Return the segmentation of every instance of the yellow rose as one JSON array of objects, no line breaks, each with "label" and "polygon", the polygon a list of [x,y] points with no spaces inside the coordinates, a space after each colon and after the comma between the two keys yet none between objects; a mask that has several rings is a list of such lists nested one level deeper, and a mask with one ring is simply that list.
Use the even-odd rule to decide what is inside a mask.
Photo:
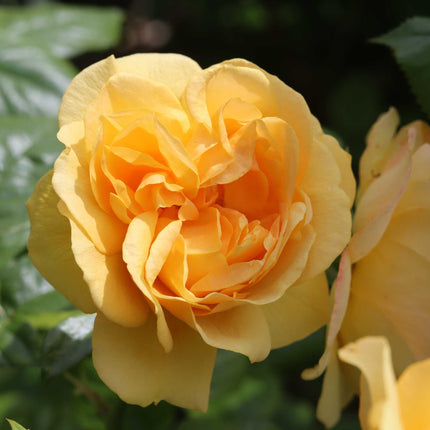
[{"label": "yellow rose", "polygon": [[360,420],[363,430],[428,430],[430,426],[430,412],[429,408],[430,390],[430,358],[410,365],[401,375],[397,382],[393,371],[390,346],[386,339],[382,337],[365,337],[340,349],[338,353],[341,360],[359,368],[362,373],[360,395]]},{"label": "yellow rose", "polygon": [[32,228],[28,246],[31,259],[40,272],[76,306],[86,312],[97,312],[93,336],[93,361],[102,380],[126,401],[144,406],[163,399],[180,406],[205,410],[217,347],[245,354],[252,361],[264,360],[270,350],[303,338],[328,321],[327,283],[323,272],[348,243],[350,235],[350,212],[355,186],[348,154],[341,149],[335,139],[324,134],[301,95],[255,65],[239,58],[203,70],[188,57],[171,54],[139,54],[117,59],[110,57],[84,70],[72,82],[64,96],[59,115],[59,139],[66,146],[51,172],[42,178],[28,204]]},{"label": "yellow rose", "polygon": [[340,415],[340,410],[358,388],[349,370],[339,363],[335,352],[338,347],[365,336],[374,335],[386,337],[392,349],[394,369],[398,376],[410,363],[430,357],[430,141],[430,127],[422,121],[417,121],[403,127],[396,133],[400,121],[395,109],[391,108],[388,112],[381,116],[371,129],[367,138],[367,146],[360,163],[360,181],[353,224],[353,235],[347,249],[342,256],[338,275],[333,292],[333,308],[327,336],[325,352],[316,368],[303,372],[304,378],[312,378],[320,375],[328,365],[323,385],[323,391],[316,414],[328,426],[334,425]]}]

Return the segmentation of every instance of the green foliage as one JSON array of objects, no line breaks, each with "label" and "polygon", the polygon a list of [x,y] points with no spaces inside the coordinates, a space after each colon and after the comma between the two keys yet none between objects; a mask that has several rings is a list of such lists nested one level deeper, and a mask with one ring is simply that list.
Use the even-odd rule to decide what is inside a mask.
[{"label": "green foliage", "polygon": [[123,14],[119,9],[60,5],[56,4],[42,4],[26,8],[20,8],[4,7],[0,9],[0,47],[8,47],[13,51],[23,47],[39,49],[56,58],[69,58],[89,51],[104,50],[116,45],[120,39]]},{"label": "green foliage", "polygon": [[430,117],[430,18],[426,17],[415,17],[409,19],[397,28],[384,35],[373,40],[376,42],[387,45],[392,48],[396,59],[406,75],[413,91],[418,101],[426,114]]}]

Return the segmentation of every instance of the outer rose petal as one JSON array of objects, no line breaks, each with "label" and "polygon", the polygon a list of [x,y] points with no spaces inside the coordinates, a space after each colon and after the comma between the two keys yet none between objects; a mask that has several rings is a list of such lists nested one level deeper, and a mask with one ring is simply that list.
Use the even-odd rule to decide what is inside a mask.
[{"label": "outer rose petal", "polygon": [[[88,283],[92,297],[98,309],[102,311],[106,316],[116,323],[128,327],[135,327],[144,323],[148,315],[148,305],[143,295],[133,281],[122,258],[121,254],[110,255],[108,256],[99,252],[95,246],[80,229],[78,225],[70,218],[68,213],[72,230],[72,249],[75,257],[78,264],[84,272],[84,279]],[[60,208],[63,213],[67,213],[67,209],[64,206]]]},{"label": "outer rose petal", "polygon": [[73,121],[78,121],[83,120],[87,108],[91,101],[95,99],[100,91],[107,81],[115,72],[115,58],[111,56],[94,64],[85,69],[74,78],[64,94],[59,111],[59,125],[61,127]]},{"label": "outer rose petal", "polygon": [[161,83],[169,87],[179,99],[191,77],[201,71],[201,69],[197,62],[188,57],[178,54],[168,54],[146,53],[144,54],[136,54],[116,59],[115,64],[117,72],[126,72],[136,74],[148,79]]},{"label": "outer rose petal", "polygon": [[266,321],[260,308],[253,305],[242,305],[225,311],[212,314],[205,316],[195,317],[195,323],[197,328],[205,342],[215,347],[229,350],[241,353],[248,356],[251,362],[260,361],[264,360],[270,352],[270,335]]},{"label": "outer rose petal", "polygon": [[330,356],[333,352],[334,345],[336,344],[336,339],[344,319],[349,299],[351,283],[351,263],[348,250],[344,250],[340,261],[338,274],[332,289],[332,310],[328,327],[327,329],[325,350],[318,363],[314,368],[307,369],[303,371],[302,376],[305,379],[313,379],[321,375],[326,368],[329,362]]},{"label": "outer rose petal", "polygon": [[358,202],[353,225],[354,234],[350,241],[349,248],[353,264],[368,254],[376,245],[381,238],[390,220],[395,208],[406,188],[410,179],[411,169],[411,147],[405,144],[396,156],[388,169],[371,183],[362,197]]},{"label": "outer rose petal", "polygon": [[328,428],[332,427],[337,423],[340,418],[342,409],[347,405],[354,395],[352,388],[347,384],[342,367],[342,363],[339,361],[337,353],[338,349],[338,343],[335,339],[330,355],[326,371],[324,376],[321,395],[318,402],[316,414],[317,418]]},{"label": "outer rose petal", "polygon": [[35,266],[45,279],[49,282],[75,306],[85,312],[91,313],[97,311],[90,295],[88,286],[83,279],[83,274],[75,260],[71,248],[71,236],[70,225],[67,219],[58,212],[57,205],[59,199],[52,187],[52,170],[41,178],[27,204],[31,225],[31,231],[28,243],[29,256]]},{"label": "outer rose petal", "polygon": [[384,338],[376,337],[367,337],[344,347],[339,350],[339,357],[344,361],[359,368],[362,372],[361,387],[360,412],[360,420],[363,430],[403,430],[400,418],[395,377],[392,367],[390,350],[388,342]]},{"label": "outer rose petal", "polygon": [[327,323],[329,318],[329,301],[327,280],[324,273],[308,281],[290,287],[280,299],[273,303],[262,306],[263,311],[269,326],[271,339],[271,348],[278,348],[302,339],[315,331],[323,325]]},{"label": "outer rose petal", "polygon": [[341,332],[342,339],[345,343],[366,335],[383,335],[389,339],[393,353],[395,370],[398,374],[411,362],[424,359],[430,355],[430,291],[429,287],[430,271],[429,259],[419,253],[425,251],[430,236],[429,211],[414,211],[404,215],[390,224],[383,238],[373,251],[355,265],[353,275],[350,301]]},{"label": "outer rose petal", "polygon": [[428,430],[430,427],[430,413],[429,409],[430,389],[430,358],[413,364],[404,371],[397,382],[397,388],[400,405],[400,411],[403,424],[406,430]]},{"label": "outer rose petal", "polygon": [[366,142],[367,146],[360,160],[360,185],[357,198],[359,199],[373,179],[377,177],[381,172],[382,166],[390,149],[390,145],[400,122],[400,119],[396,109],[390,108],[387,112],[381,115],[372,127],[367,135]]},{"label": "outer rose petal", "polygon": [[329,147],[318,141],[315,141],[310,154],[308,168],[303,180],[298,186],[309,196],[312,206],[313,215],[310,224],[314,229],[316,233],[315,241],[310,251],[306,267],[300,279],[305,280],[316,276],[323,271],[327,269],[330,264],[345,247],[350,239],[351,223],[350,209],[352,202],[350,198],[341,187],[342,176],[334,156]]},{"label": "outer rose petal", "polygon": [[122,327],[111,322],[99,314],[96,319],[93,336],[93,359],[95,367],[102,380],[127,403],[136,404],[146,406],[153,402],[157,403],[161,400],[165,400],[178,406],[203,411],[207,410],[210,382],[216,353],[216,349],[209,346],[203,341],[197,332],[173,317],[168,321],[174,336],[174,346],[170,353],[165,353],[157,338],[155,318],[150,318],[144,326],[132,329]]}]

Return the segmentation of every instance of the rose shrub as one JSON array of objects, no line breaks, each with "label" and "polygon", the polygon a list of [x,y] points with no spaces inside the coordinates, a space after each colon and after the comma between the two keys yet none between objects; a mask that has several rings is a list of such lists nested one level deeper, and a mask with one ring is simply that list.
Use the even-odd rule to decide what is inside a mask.
[{"label": "rose shrub", "polygon": [[40,181],[28,203],[31,222],[31,234],[28,246],[31,259],[47,280],[76,306],[86,312],[97,312],[93,336],[93,361],[101,379],[127,402],[144,405],[164,399],[179,406],[206,410],[216,348],[244,353],[252,361],[263,360],[271,350],[307,336],[328,321],[328,293],[324,271],[349,242],[351,222],[350,210],[355,188],[349,157],[333,137],[325,135],[300,94],[247,60],[233,59],[202,70],[191,58],[172,54],[139,54],[117,59],[108,58],[85,69],[69,84],[60,109],[58,138],[66,147],[55,163],[54,169]]},{"label": "rose shrub", "polygon": [[352,395],[359,392],[358,380],[347,367],[338,362],[336,351],[338,347],[366,336],[385,336],[393,353],[393,366],[398,377],[412,363],[430,357],[430,128],[424,121],[416,121],[397,130],[400,120],[396,110],[392,108],[377,120],[368,134],[367,145],[360,162],[360,179],[353,222],[353,235],[347,249],[343,254],[334,290],[333,310],[326,341],[326,351],[315,369],[305,371],[304,377],[311,378],[320,375],[328,364],[324,380],[322,396],[319,403],[317,415],[328,426],[332,426],[339,418],[341,409]]}]

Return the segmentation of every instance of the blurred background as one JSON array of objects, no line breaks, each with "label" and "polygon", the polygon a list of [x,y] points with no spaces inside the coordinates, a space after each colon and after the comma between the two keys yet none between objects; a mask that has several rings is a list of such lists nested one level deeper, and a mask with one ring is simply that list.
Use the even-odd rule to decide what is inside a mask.
[{"label": "blurred background", "polygon": [[[32,268],[25,249],[29,228],[24,203],[31,193],[38,178],[49,169],[61,148],[56,140],[56,114],[62,93],[76,72],[112,53],[119,56],[140,52],[176,52],[192,57],[203,67],[234,57],[246,58],[280,78],[304,96],[315,116],[352,154],[356,171],[367,131],[381,113],[396,105],[403,123],[426,117],[417,104],[405,78],[388,48],[370,41],[400,25],[408,17],[430,15],[429,0],[352,1],[330,0],[184,0],[64,1],[65,8],[54,2],[1,0],[0,7],[0,214],[0,430],[9,428],[3,417],[12,418],[33,430],[207,429],[294,430],[324,428],[314,418],[322,381],[305,382],[300,379],[300,371],[316,363],[323,348],[324,335],[322,331],[299,343],[273,352],[266,361],[251,366],[245,357],[221,351],[218,355],[212,387],[210,407],[206,415],[179,409],[164,403],[144,409],[124,404],[99,381],[90,358],[91,321],[84,320]],[[345,412],[336,430],[359,429],[356,400]]]}]

